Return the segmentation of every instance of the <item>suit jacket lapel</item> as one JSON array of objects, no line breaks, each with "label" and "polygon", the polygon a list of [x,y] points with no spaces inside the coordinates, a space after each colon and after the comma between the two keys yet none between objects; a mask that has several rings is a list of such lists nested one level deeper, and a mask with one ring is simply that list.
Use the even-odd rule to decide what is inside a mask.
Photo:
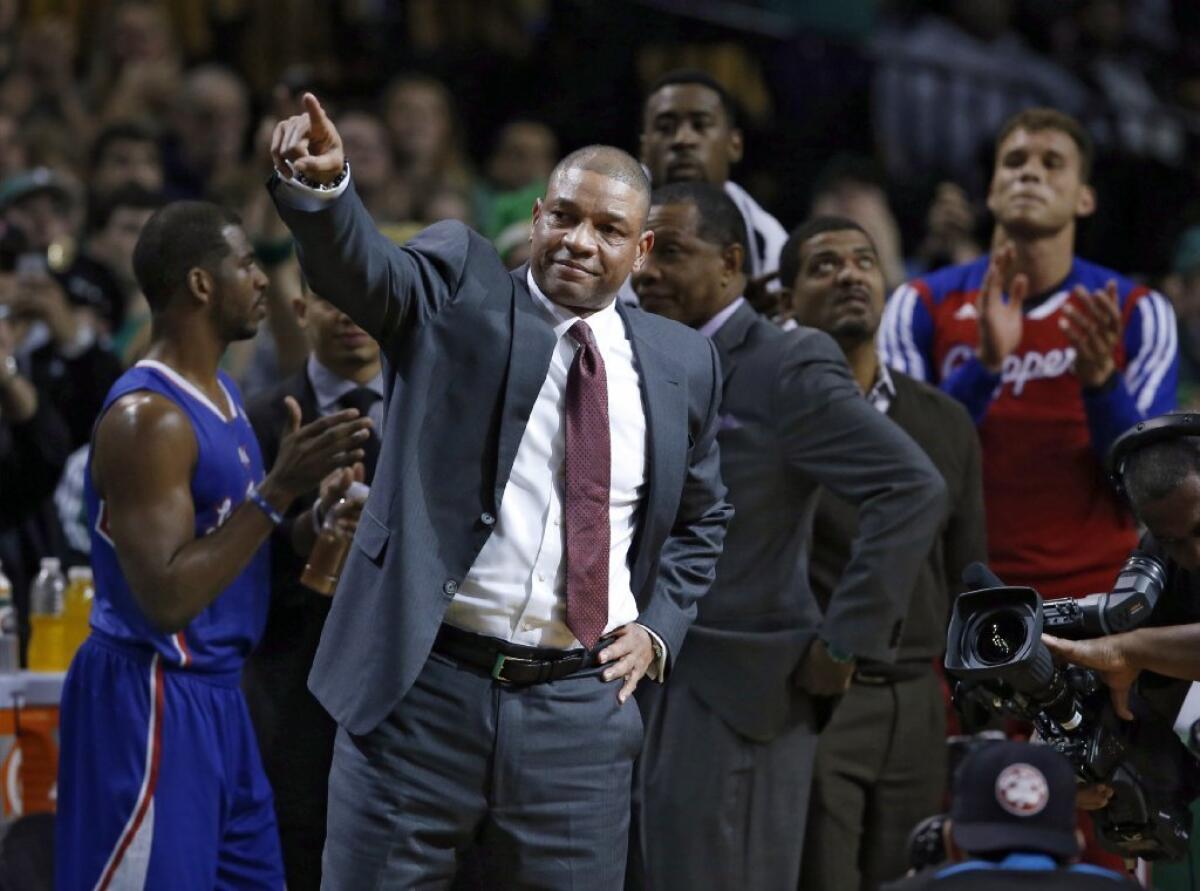
[{"label": "suit jacket lapel", "polygon": [[654,528],[654,524],[664,522],[668,527],[676,512],[675,505],[666,503],[668,487],[663,484],[686,462],[687,395],[682,383],[682,368],[648,337],[642,323],[641,310],[628,310],[624,304],[618,304],[618,311],[632,336],[631,343],[638,366],[649,444],[647,467],[648,489],[637,538],[637,554],[632,569],[632,586],[636,596],[643,590],[649,566],[648,554],[658,549],[654,542],[647,546],[646,535]]},{"label": "suit jacket lapel", "polygon": [[725,322],[712,338],[720,359],[723,379],[723,386],[728,383],[737,364],[737,354],[759,316],[745,301]]},{"label": "suit jacket lapel", "polygon": [[512,272],[512,333],[507,377],[498,437],[498,452],[493,505],[498,508],[522,437],[534,404],[544,382],[556,342],[553,331],[541,314],[526,285],[527,264]]}]

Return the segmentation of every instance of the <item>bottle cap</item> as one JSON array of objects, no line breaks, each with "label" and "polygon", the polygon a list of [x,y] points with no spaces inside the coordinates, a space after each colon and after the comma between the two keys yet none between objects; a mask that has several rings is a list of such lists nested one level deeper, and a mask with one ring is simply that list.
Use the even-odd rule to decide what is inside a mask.
[{"label": "bottle cap", "polygon": [[73,582],[79,580],[92,581],[92,571],[90,567],[80,566],[75,566],[68,569],[68,579]]},{"label": "bottle cap", "polygon": [[366,499],[370,490],[368,485],[360,481],[353,481],[349,487],[344,497],[356,499]]},{"label": "bottle cap", "polygon": [[61,571],[61,560],[57,557],[43,557],[40,566],[42,570]]}]

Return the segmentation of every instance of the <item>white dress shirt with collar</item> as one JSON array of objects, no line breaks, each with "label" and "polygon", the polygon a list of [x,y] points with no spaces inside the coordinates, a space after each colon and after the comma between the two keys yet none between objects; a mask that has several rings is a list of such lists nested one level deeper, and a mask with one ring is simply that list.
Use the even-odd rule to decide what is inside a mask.
[{"label": "white dress shirt with collar", "polygon": [[[527,270],[527,282],[531,296],[556,335],[557,344],[521,440],[500,503],[496,524],[447,610],[444,621],[459,628],[526,646],[567,649],[581,646],[565,623],[566,610],[563,511],[563,475],[566,380],[578,344],[566,333],[579,318],[549,301]],[[605,364],[608,393],[611,446],[609,602],[607,632],[636,620],[639,610],[632,590],[630,552],[647,486],[647,428],[638,370],[629,335],[614,303],[586,318]],[[293,181],[281,180],[287,200],[302,210],[316,210],[345,191],[350,181],[349,174],[335,190],[315,190]],[[648,628],[662,653],[646,674],[660,681],[665,675],[667,656],[662,640]]]},{"label": "white dress shirt with collar", "polygon": [[315,396],[319,415],[323,418],[344,408],[338,403],[341,398],[362,386],[377,394],[381,398],[369,408],[369,415],[378,436],[382,430],[384,418],[384,391],[382,371],[376,374],[372,379],[361,385],[352,380],[340,376],[322,364],[315,356],[310,354],[305,368]]},{"label": "white dress shirt with collar", "polygon": [[[578,345],[566,332],[580,318],[549,301],[527,271],[529,292],[558,339],[546,376],[522,436],[502,498],[495,527],[447,611],[446,621],[460,628],[530,646],[572,648],[580,646],[565,623],[565,577],[563,513],[563,474],[566,386],[568,372]],[[638,373],[628,333],[614,303],[586,318],[604,362],[608,391],[611,446],[609,600],[607,631],[635,620],[639,611],[632,592],[629,553],[646,487],[647,430]]]}]

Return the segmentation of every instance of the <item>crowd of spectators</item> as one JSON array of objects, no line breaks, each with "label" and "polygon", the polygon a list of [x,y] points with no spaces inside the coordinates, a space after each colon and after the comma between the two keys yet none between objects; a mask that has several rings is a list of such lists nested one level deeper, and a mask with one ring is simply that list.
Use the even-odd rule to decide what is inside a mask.
[{"label": "crowd of spectators", "polygon": [[[989,222],[982,197],[995,127],[1016,108],[1046,103],[1081,116],[1098,144],[1095,178],[1103,210],[1080,230],[1081,253],[1151,278],[1174,302],[1180,322],[1181,405],[1191,404],[1200,378],[1200,152],[1200,61],[1189,38],[1200,26],[1189,5],[1150,0],[1082,0],[1067,5],[978,0],[886,4],[862,34],[811,36],[803,14],[789,11],[790,34],[722,33],[726,44],[712,44],[713,25],[667,17],[650,4],[614,4],[607,22],[581,4],[542,2],[488,4],[490,13],[473,17],[470,3],[331,4],[331,34],[315,43],[294,26],[273,34],[249,2],[203,15],[147,0],[116,0],[79,11],[51,3],[0,3],[0,351],[36,388],[43,413],[68,432],[58,512],[46,509],[55,475],[35,474],[46,491],[0,531],[0,556],[20,595],[39,554],[84,546],[75,498],[92,421],[108,387],[148,343],[149,314],[129,261],[140,227],[161,203],[179,198],[213,198],[239,211],[272,281],[269,322],[258,339],[231,350],[226,366],[250,395],[301,366],[308,348],[291,309],[301,283],[290,240],[263,190],[270,125],[295,110],[303,88],[319,84],[339,116],[358,191],[374,216],[397,241],[440,219],[462,219],[493,239],[513,267],[526,257],[529,209],[561,151],[585,140],[632,145],[639,128],[636,96],[663,69],[684,58],[712,64],[740,105],[748,150],[737,179],[787,227],[813,213],[848,215],[872,235],[889,288],[920,272],[970,260],[986,248]],[[633,61],[634,83],[549,85],[516,98],[541,68],[562,69],[575,48]],[[826,127],[829,107],[798,96],[828,82],[841,105],[838,126]],[[19,412],[9,411],[0,430],[6,457],[19,448]],[[793,51],[812,53],[814,39],[824,48],[805,75],[797,75]],[[624,23],[644,22],[641,41],[624,40]]]},{"label": "crowd of spectators", "polygon": [[[874,241],[888,291],[932,269],[972,261],[988,249],[992,224],[984,203],[996,132],[1005,119],[1031,104],[1056,107],[1083,120],[1098,148],[1094,176],[1101,209],[1079,230],[1079,254],[1130,273],[1170,298],[1179,322],[1179,407],[1200,406],[1200,42],[1200,6],[1167,0],[957,0],[830,3],[701,2],[686,19],[656,3],[593,4],[560,0],[254,3],[195,4],[126,0],[90,4],[0,0],[0,562],[12,583],[24,629],[29,585],[43,555],[85,563],[88,538],[80,493],[92,426],[109,387],[149,343],[150,312],[131,269],[134,244],[149,215],[170,200],[205,197],[237,210],[270,278],[268,319],[257,338],[231,347],[225,366],[250,398],[302,368],[310,346],[292,308],[305,293],[293,245],[263,186],[271,168],[266,147],[275,121],[298,112],[302,91],[316,87],[336,115],[358,194],[386,234],[399,242],[439,219],[460,219],[493,240],[506,264],[515,268],[528,257],[529,211],[559,156],[584,142],[611,142],[637,151],[641,94],[662,73],[685,61],[713,71],[736,101],[748,148],[734,178],[787,229],[812,215],[848,217]],[[821,31],[830,5],[859,30]]]}]

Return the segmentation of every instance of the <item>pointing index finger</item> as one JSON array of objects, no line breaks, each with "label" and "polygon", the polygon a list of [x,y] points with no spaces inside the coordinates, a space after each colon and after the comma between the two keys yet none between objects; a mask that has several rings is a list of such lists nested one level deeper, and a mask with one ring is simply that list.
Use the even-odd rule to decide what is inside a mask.
[{"label": "pointing index finger", "polygon": [[329,132],[329,120],[324,110],[315,95],[310,92],[306,92],[303,97],[303,103],[310,120],[312,135],[320,137],[324,137]]}]

